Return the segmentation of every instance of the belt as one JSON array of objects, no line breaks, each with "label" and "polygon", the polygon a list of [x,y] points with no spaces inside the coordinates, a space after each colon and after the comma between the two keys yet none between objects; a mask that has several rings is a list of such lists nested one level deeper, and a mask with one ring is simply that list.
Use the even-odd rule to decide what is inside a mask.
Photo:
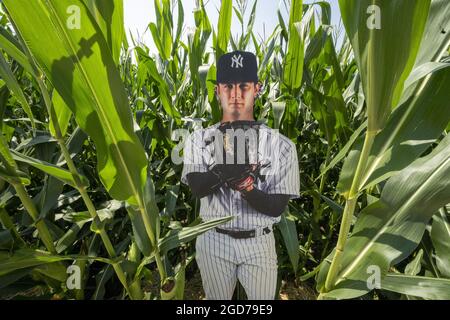
[{"label": "belt", "polygon": [[[226,234],[236,239],[240,239],[253,238],[257,236],[257,230],[253,229],[254,230],[233,230],[217,228],[216,226],[215,230],[219,233]],[[271,232],[271,229],[268,227],[264,227],[262,230],[262,236]]]}]

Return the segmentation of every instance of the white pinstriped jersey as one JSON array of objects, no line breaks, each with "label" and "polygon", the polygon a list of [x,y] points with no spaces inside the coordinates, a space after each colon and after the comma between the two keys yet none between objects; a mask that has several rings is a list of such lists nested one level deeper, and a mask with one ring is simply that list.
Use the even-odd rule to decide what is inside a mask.
[{"label": "white pinstriped jersey", "polygon": [[[257,188],[269,194],[289,194],[291,199],[299,197],[300,185],[297,151],[293,142],[277,131],[263,124],[259,128],[258,151],[258,162],[269,165],[260,173],[265,174],[265,181],[258,180],[256,184]],[[205,221],[231,215],[236,216],[232,220],[221,225],[221,228],[240,230],[246,230],[269,226],[280,221],[280,217],[271,217],[263,214],[251,207],[238,191],[223,186],[214,193],[200,199],[200,216]],[[186,175],[192,172],[207,172],[210,167],[214,163],[212,145],[206,146],[205,142],[215,131],[219,127],[220,122],[207,128],[194,131],[186,140],[183,152],[183,160],[184,164],[181,179],[183,183],[187,184]]]}]

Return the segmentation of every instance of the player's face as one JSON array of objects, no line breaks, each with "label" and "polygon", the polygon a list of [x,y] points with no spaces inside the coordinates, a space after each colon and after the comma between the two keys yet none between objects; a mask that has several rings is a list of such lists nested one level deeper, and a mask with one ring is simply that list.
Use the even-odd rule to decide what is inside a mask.
[{"label": "player's face", "polygon": [[218,83],[217,92],[223,111],[223,118],[228,121],[237,120],[249,120],[253,119],[253,111],[254,101],[259,89],[259,85],[252,82],[242,82],[238,83]]}]

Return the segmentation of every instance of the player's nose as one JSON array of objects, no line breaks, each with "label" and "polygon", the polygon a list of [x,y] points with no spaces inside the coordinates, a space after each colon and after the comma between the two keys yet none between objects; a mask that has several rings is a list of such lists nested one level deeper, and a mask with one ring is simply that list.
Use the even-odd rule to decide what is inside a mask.
[{"label": "player's nose", "polygon": [[237,85],[239,84],[234,84],[231,86],[233,86],[231,91],[231,95],[232,99],[240,99],[241,97],[241,91],[239,86]]}]

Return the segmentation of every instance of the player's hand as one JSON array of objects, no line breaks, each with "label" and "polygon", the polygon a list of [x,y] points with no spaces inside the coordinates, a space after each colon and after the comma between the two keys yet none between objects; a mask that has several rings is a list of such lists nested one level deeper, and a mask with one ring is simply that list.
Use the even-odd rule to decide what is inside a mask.
[{"label": "player's hand", "polygon": [[215,164],[211,169],[212,172],[218,176],[224,183],[228,183],[241,180],[249,176],[252,171],[252,166],[247,164]]},{"label": "player's hand", "polygon": [[226,184],[232,189],[240,192],[242,191],[247,190],[252,187],[255,181],[255,178],[251,175],[249,175],[249,176],[238,181],[236,181],[228,183]]},{"label": "player's hand", "polygon": [[220,125],[214,137],[215,142],[214,145],[216,153],[215,161],[214,165],[210,166],[210,170],[219,177],[222,182],[228,187],[240,191],[251,186],[256,181],[257,175],[256,169],[260,167],[255,163],[251,163],[250,160],[256,161],[257,149],[257,142],[256,131],[248,131],[249,129],[258,128],[255,121],[236,121],[234,122],[225,122]]},{"label": "player's hand", "polygon": [[258,173],[259,167],[258,165],[250,165],[247,171],[239,177],[232,178],[230,179],[226,182],[227,186],[234,190],[235,190],[240,192],[245,190],[248,191],[252,188],[258,177]]}]

